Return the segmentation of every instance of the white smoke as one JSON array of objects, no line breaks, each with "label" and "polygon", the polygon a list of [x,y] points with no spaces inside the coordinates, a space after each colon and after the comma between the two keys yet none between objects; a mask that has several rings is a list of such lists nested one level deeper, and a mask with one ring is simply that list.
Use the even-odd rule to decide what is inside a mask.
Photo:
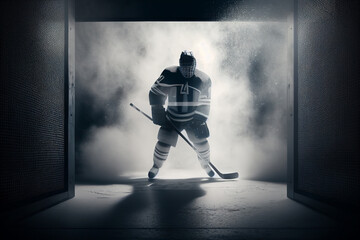
[{"label": "white smoke", "polygon": [[[147,171],[152,165],[152,159],[158,128],[128,105],[132,102],[144,111],[150,114],[148,95],[151,86],[165,67],[177,65],[181,50],[192,50],[197,60],[197,68],[207,73],[212,78],[212,99],[210,116],[208,123],[211,135],[209,139],[211,150],[212,162],[223,171],[239,171],[242,178],[267,178],[285,180],[286,158],[286,141],[284,121],[286,92],[286,23],[218,22],[126,22],[108,23],[76,23],[76,69],[77,99],[84,103],[91,103],[90,109],[103,113],[99,118],[103,119],[99,125],[92,112],[82,112],[83,116],[75,116],[83,120],[88,118],[95,123],[85,131],[86,136],[77,149],[79,153],[78,158],[83,174],[95,176],[112,176],[137,171]],[[202,171],[193,151],[179,138],[177,147],[172,149],[163,170],[171,168],[192,169],[197,168]]]}]

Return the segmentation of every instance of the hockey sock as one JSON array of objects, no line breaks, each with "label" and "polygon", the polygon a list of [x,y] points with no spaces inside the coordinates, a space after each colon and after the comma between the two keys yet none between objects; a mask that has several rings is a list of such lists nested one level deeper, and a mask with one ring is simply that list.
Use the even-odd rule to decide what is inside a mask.
[{"label": "hockey sock", "polygon": [[170,145],[163,143],[158,141],[155,147],[153,159],[154,163],[148,174],[149,179],[150,178],[154,178],[158,173],[159,172],[159,168],[161,168],[165,160],[166,160],[170,150]]},{"label": "hockey sock", "polygon": [[214,176],[214,172],[211,169],[208,164],[210,160],[210,146],[207,140],[205,141],[200,143],[194,144],[202,158],[198,157],[199,163],[200,161],[201,166],[207,173],[210,177]]},{"label": "hockey sock", "polygon": [[165,160],[166,160],[170,150],[170,145],[161,142],[157,142],[156,146],[155,147],[153,159],[154,163],[154,166],[158,168],[161,168]]}]

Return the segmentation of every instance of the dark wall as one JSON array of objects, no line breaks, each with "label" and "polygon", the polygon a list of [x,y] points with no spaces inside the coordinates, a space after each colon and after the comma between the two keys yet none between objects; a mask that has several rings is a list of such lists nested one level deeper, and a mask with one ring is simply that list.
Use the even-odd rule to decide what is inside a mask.
[{"label": "dark wall", "polygon": [[329,0],[325,1],[299,0],[297,4],[297,41],[297,78],[295,82],[297,89],[295,96],[295,109],[297,109],[295,120],[295,174],[294,191],[303,195],[340,208],[350,208],[359,204],[360,178],[359,140],[360,140],[359,116],[360,110],[359,85],[359,5],[359,1],[351,1]]},{"label": "dark wall", "polygon": [[0,52],[1,74],[0,103],[1,107],[0,124],[0,212],[7,211],[17,207],[67,190],[67,103],[67,76],[66,19],[66,1],[1,1],[0,6],[1,37]]}]

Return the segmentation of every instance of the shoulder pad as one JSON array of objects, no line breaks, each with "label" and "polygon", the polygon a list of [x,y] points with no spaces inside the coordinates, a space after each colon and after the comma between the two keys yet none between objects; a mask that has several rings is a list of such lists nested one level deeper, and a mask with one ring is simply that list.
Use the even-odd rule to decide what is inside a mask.
[{"label": "shoulder pad", "polygon": [[163,70],[160,77],[159,77],[158,81],[161,81],[163,83],[171,83],[174,78],[176,74],[177,68],[179,67],[175,66],[170,66],[172,67],[168,67]]},{"label": "shoulder pad", "polygon": [[166,69],[162,72],[165,72],[176,73],[176,72],[178,68],[177,66],[172,66],[165,68]]},{"label": "shoulder pad", "polygon": [[199,78],[204,82],[209,82],[211,81],[209,76],[205,73],[197,69],[195,71],[195,76]]}]

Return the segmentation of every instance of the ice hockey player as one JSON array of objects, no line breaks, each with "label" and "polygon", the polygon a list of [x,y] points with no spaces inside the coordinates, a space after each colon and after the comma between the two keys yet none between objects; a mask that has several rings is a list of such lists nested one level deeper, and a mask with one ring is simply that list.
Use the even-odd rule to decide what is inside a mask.
[{"label": "ice hockey player", "polygon": [[[153,159],[154,163],[148,174],[149,179],[154,178],[158,173],[169,153],[171,146],[175,147],[179,136],[170,124],[169,119],[173,122],[179,131],[185,130],[190,140],[198,150],[202,158],[198,158],[202,167],[210,177],[214,176],[214,173],[209,166],[210,156],[210,147],[208,142],[209,132],[206,122],[208,118],[210,109],[211,89],[211,81],[208,75],[196,68],[196,60],[192,52],[186,50],[181,53],[179,61],[179,66],[172,66],[165,69],[160,76],[152,86],[149,95],[149,99],[152,111],[153,123],[161,126],[158,133],[158,141],[155,147]],[[164,107],[167,98],[168,102],[166,111]]]}]

